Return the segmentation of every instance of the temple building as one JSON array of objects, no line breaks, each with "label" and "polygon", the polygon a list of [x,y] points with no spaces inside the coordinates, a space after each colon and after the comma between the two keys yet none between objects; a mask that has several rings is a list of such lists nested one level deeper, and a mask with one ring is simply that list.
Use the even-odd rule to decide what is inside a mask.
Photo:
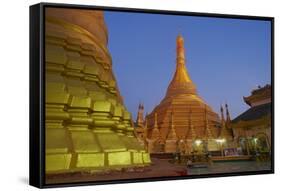
[{"label": "temple building", "polygon": [[46,165],[46,174],[77,172],[87,172],[136,167],[141,167],[150,163],[150,157],[142,145],[141,146],[134,135],[133,125],[131,115],[125,107],[117,85],[112,67],[112,63],[111,56],[107,48],[108,40],[108,34],[102,11],[54,8],[46,8],[45,39],[46,61],[45,65],[46,77],[46,98],[45,102],[46,114],[45,132],[46,134]]},{"label": "temple building", "polygon": [[231,121],[231,126],[233,130],[234,136],[235,141],[244,154],[254,154],[258,152],[261,153],[270,153],[271,143],[271,85],[267,85],[263,87],[259,87],[251,92],[251,95],[247,97],[243,97],[244,102],[250,106],[250,108]]},{"label": "temple building", "polygon": [[196,86],[191,79],[186,68],[186,62],[183,36],[179,35],[176,41],[177,50],[176,69],[173,78],[169,85],[164,98],[153,110],[146,118],[147,124],[146,130],[147,138],[146,136],[148,152],[153,153],[169,153],[182,152],[189,153],[193,151],[199,151],[204,149],[210,151],[215,151],[219,150],[218,142],[216,141],[218,138],[229,139],[231,134],[228,126],[223,116],[222,122],[218,115],[197,93]]}]

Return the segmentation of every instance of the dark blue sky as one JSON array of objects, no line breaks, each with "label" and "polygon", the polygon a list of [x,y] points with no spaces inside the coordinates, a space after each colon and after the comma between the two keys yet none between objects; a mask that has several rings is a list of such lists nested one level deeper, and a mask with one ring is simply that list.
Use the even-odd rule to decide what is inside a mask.
[{"label": "dark blue sky", "polygon": [[243,96],[248,96],[253,89],[260,85],[262,86],[271,82],[271,44],[270,40],[271,36],[270,21],[259,21],[235,19],[229,19],[183,16],[117,12],[105,12],[105,18],[109,33],[109,49],[112,56],[114,72],[122,95],[126,106],[135,119],[139,102],[143,103],[145,108],[145,112],[150,112],[164,97],[168,86],[173,76],[176,64],[176,37],[180,33],[184,36],[187,62],[186,65],[192,80],[196,84],[199,95],[218,113],[221,104],[228,103],[232,119],[244,111],[249,107],[243,101]]}]

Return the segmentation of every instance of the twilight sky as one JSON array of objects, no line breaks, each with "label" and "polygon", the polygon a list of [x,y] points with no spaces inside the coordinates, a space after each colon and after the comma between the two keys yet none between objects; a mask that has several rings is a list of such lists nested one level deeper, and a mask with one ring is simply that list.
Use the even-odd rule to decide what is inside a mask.
[{"label": "twilight sky", "polygon": [[244,111],[249,107],[243,101],[243,96],[248,96],[252,90],[259,85],[263,86],[271,81],[271,27],[269,21],[259,21],[235,19],[209,18],[205,17],[181,16],[153,14],[114,12],[105,11],[105,18],[109,33],[109,43],[108,47],[112,56],[114,73],[117,79],[118,84],[126,106],[136,120],[138,104],[142,102],[145,108],[145,112],[150,113],[155,106],[164,98],[167,88],[174,74],[176,63],[176,37],[180,32],[184,38],[187,62],[186,66],[191,77],[196,86],[199,94],[215,111],[219,113],[219,108],[221,104],[228,103],[232,119]]}]

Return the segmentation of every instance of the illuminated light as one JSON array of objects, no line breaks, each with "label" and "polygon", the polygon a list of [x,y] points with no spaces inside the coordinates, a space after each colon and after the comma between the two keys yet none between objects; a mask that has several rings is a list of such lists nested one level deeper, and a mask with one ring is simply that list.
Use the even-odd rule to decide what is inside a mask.
[{"label": "illuminated light", "polygon": [[195,140],[195,144],[198,146],[203,142],[200,140]]},{"label": "illuminated light", "polygon": [[221,143],[221,144],[225,142],[227,140],[223,139],[216,139],[216,142]]}]

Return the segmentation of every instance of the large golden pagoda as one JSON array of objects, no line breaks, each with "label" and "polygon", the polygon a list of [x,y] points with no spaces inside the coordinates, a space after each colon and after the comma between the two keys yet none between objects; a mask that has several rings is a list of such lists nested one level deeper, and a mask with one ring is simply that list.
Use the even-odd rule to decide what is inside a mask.
[{"label": "large golden pagoda", "polygon": [[131,116],[124,105],[118,89],[112,68],[112,63],[110,54],[107,48],[108,37],[107,30],[104,20],[102,11],[82,10],[76,9],[46,8],[46,29],[45,33],[46,51],[46,104],[46,173],[49,174],[55,173],[82,172],[138,166],[142,166],[150,162],[149,155],[133,135],[133,130]]},{"label": "large golden pagoda", "polygon": [[[148,137],[150,140],[155,139],[155,131],[159,132],[159,139],[150,145],[149,149],[151,153],[164,152],[170,153],[172,152],[176,152],[178,147],[171,144],[178,144],[186,141],[191,149],[194,140],[207,140],[216,138],[219,132],[219,128],[220,121],[218,115],[214,112],[210,106],[208,106],[198,94],[195,85],[192,81],[185,66],[186,62],[185,56],[184,41],[183,37],[180,34],[177,38],[177,50],[176,69],[173,78],[168,87],[165,97],[153,110],[147,117],[148,123]],[[160,147],[156,145],[161,144],[163,145]],[[157,150],[156,148],[162,148],[161,150]],[[155,115],[157,116],[157,120],[155,120]]]}]

